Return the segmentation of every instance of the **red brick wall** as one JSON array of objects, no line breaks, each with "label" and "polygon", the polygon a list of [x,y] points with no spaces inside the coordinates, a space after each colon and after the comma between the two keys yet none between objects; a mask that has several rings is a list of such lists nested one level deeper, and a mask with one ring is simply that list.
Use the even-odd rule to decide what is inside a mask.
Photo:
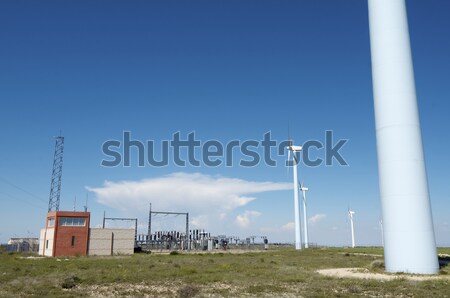
[{"label": "red brick wall", "polygon": [[[55,236],[53,252],[53,256],[74,256],[78,255],[83,256],[87,255],[88,247],[88,236],[89,232],[90,212],[74,212],[59,211],[55,212],[48,213],[48,217],[54,216],[56,217],[55,226]],[[61,217],[70,217],[85,218],[86,222],[85,226],[61,226],[60,221]],[[72,237],[75,236],[75,241],[72,247]]]}]

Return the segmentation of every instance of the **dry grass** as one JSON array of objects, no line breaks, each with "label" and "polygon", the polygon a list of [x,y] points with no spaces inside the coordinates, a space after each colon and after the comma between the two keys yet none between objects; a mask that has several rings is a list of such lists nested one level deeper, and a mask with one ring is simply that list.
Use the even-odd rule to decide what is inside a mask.
[{"label": "dry grass", "polygon": [[[173,255],[165,254],[141,254],[132,256],[71,258],[59,260],[50,258],[40,259],[29,259],[19,255],[0,253],[0,296],[77,297],[110,297],[114,296],[141,297],[232,297],[240,296],[297,297],[447,297],[450,290],[450,283],[444,280],[414,281],[403,279],[388,281],[337,278],[320,275],[316,271],[320,269],[335,268],[369,268],[371,264],[377,268],[376,262],[382,259],[382,250],[379,248],[329,249],[310,249],[299,251],[291,249],[278,249],[262,252],[198,254],[194,253]],[[441,268],[442,274],[450,274],[449,266]],[[450,253],[450,249],[444,250],[439,253]]]}]

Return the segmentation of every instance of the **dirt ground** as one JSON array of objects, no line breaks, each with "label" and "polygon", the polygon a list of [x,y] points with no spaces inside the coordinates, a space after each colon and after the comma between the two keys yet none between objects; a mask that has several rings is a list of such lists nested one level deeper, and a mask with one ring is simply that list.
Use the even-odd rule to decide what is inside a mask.
[{"label": "dirt ground", "polygon": [[450,280],[450,276],[430,276],[420,275],[398,274],[389,274],[375,273],[371,272],[367,269],[355,268],[336,268],[334,269],[324,269],[316,271],[320,274],[327,276],[339,278],[345,278],[368,279],[385,280],[404,279],[417,281],[434,280],[444,279]]}]

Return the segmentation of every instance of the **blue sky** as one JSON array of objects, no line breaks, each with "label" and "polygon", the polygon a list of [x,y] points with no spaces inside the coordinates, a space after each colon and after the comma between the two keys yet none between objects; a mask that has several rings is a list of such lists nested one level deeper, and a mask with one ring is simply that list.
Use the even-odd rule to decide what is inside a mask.
[{"label": "blue sky", "polygon": [[[101,168],[103,141],[121,138],[123,131],[130,131],[134,139],[159,141],[169,139],[178,130],[184,138],[192,130],[200,140],[214,139],[225,143],[231,140],[262,139],[264,133],[270,131],[276,140],[286,140],[288,125],[295,143],[301,143],[313,139],[324,141],[326,130],[334,130],[334,138],[350,140],[341,151],[350,166],[300,168],[301,179],[310,187],[308,213],[311,218],[310,241],[326,245],[349,245],[350,233],[346,214],[348,206],[355,210],[356,242],[361,245],[380,245],[382,240],[378,224],[380,209],[378,192],[367,8],[366,1],[349,0],[341,1],[308,1],[13,1],[0,3],[0,133],[1,141],[0,154],[0,243],[16,236],[37,235],[44,222],[47,209],[55,137],[61,130],[66,139],[64,157],[61,209],[71,210],[76,196],[78,209],[82,208],[88,187],[106,190],[105,183],[154,183],[162,180],[168,183],[183,183],[203,189],[205,182],[217,187],[214,199],[192,197],[192,204],[185,204],[187,194],[168,193],[173,200],[162,200],[157,192],[149,191],[148,197],[118,198],[109,193],[109,201],[90,191],[89,208],[92,213],[92,227],[100,224],[104,209],[111,216],[134,216],[145,226],[147,210],[140,205],[152,201],[156,210],[189,212],[214,233],[242,236],[267,235],[272,241],[293,241],[293,233],[288,227],[294,216],[292,190],[260,191],[251,183],[271,182],[276,185],[292,182],[284,166],[270,167],[262,164],[257,167],[179,167],[172,165],[162,168],[132,167]],[[447,152],[449,146],[450,42],[449,2],[440,0],[408,0],[408,10],[417,87],[435,228],[438,245],[450,246],[449,158]],[[239,180],[245,186],[243,191],[225,192],[218,181],[223,178]],[[242,205],[226,206],[227,196],[251,197]],[[128,208],[118,208],[117,200],[122,203],[131,200]],[[239,223],[239,219],[249,220],[246,226]],[[170,180],[181,175],[183,180]],[[209,215],[207,223],[200,221]]]}]

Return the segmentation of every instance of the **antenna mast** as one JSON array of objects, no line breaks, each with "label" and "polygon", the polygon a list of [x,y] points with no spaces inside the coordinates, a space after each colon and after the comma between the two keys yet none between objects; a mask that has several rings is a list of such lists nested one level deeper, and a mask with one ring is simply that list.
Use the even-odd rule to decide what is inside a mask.
[{"label": "antenna mast", "polygon": [[58,136],[56,140],[53,165],[51,183],[51,188],[50,192],[49,201],[48,212],[53,211],[59,211],[60,200],[61,182],[62,175],[63,157],[64,137]]},{"label": "antenna mast", "polygon": [[86,202],[84,208],[84,212],[87,212],[88,206],[88,192],[86,192]]}]

